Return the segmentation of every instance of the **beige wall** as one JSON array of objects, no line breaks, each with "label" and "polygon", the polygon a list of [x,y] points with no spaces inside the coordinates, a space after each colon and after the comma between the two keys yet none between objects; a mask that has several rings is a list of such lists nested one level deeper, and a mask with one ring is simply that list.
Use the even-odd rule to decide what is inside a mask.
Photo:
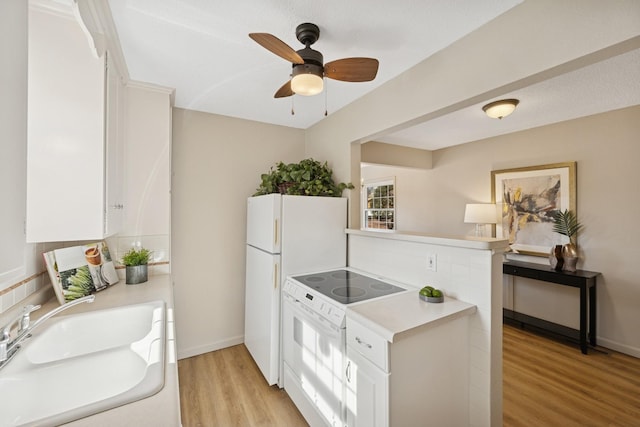
[{"label": "beige wall", "polygon": [[390,165],[413,168],[428,169],[432,168],[432,151],[400,146],[373,141],[369,141],[361,145],[361,153],[360,161],[363,163]]},{"label": "beige wall", "polygon": [[[430,233],[449,233],[455,235],[468,235],[473,229],[462,221],[466,202],[491,202],[491,171],[519,167],[571,161],[577,161],[577,213],[585,228],[579,235],[581,261],[578,268],[602,272],[598,285],[598,340],[601,345],[640,357],[640,334],[636,333],[640,320],[640,290],[634,266],[640,256],[640,230],[635,224],[640,214],[640,199],[637,187],[640,182],[640,169],[637,165],[640,154],[640,106],[616,111],[474,142],[433,152],[433,168],[427,171],[422,197],[437,202],[430,205],[430,214],[426,215],[418,208],[410,221],[421,222],[420,229]],[[540,286],[539,282],[516,278],[513,289],[508,289],[506,305],[522,312],[572,327],[578,328],[578,290],[557,286]],[[376,171],[379,176],[385,175],[390,169]],[[546,263],[544,258],[528,260]],[[398,194],[403,190],[398,182]]]},{"label": "beige wall", "polygon": [[[519,167],[571,161],[577,161],[577,213],[585,228],[579,236],[580,257],[579,268],[603,273],[598,283],[598,340],[601,345],[640,357],[640,338],[636,326],[640,321],[640,289],[637,285],[634,263],[640,256],[640,231],[634,225],[640,215],[640,198],[636,187],[640,181],[640,169],[636,164],[640,156],[640,106],[638,106],[465,144],[433,152],[433,168],[426,173],[422,197],[435,203],[430,204],[428,216],[418,207],[408,221],[421,224],[415,229],[437,234],[468,235],[473,230],[462,220],[466,202],[491,202],[491,171]],[[506,280],[507,288],[505,305],[518,311],[578,329],[578,290],[557,286],[540,286],[539,282],[518,278]],[[363,172],[363,176],[384,175],[395,168],[381,168]],[[528,258],[529,261],[547,263],[545,258]],[[398,224],[402,215],[406,218],[407,212],[398,212]],[[611,217],[613,206],[617,208],[614,221]],[[402,192],[401,183],[397,183],[398,193]],[[398,211],[403,208],[398,200]]]},{"label": "beige wall", "polygon": [[[605,58],[609,55],[620,54],[620,44],[639,35],[640,2],[620,1],[602,2],[597,0],[577,1],[536,0],[524,2],[397,77],[308,129],[306,133],[306,155],[316,158],[328,160],[339,180],[359,181],[359,177],[353,174],[350,143],[371,141],[391,130],[398,129],[443,115],[462,107],[466,107]],[[350,225],[359,227],[359,199],[353,190],[350,196]]]},{"label": "beige wall", "polygon": [[426,189],[430,184],[428,170],[391,166],[366,164],[361,166],[361,176],[365,183],[372,180],[381,180],[387,178],[395,178],[395,206],[396,230],[404,232],[426,232],[435,209],[434,202],[424,196]]},{"label": "beige wall", "polygon": [[172,196],[172,272],[174,276],[178,354],[182,358],[243,342],[244,328],[246,213],[246,199],[254,193],[260,182],[260,176],[278,161],[292,162],[304,159],[304,131],[295,129],[175,108],[173,116]]},{"label": "beige wall", "polygon": [[[640,106],[616,111],[462,145],[433,152],[434,168],[430,170],[428,179],[432,182],[430,198],[438,200],[434,220],[430,222],[429,231],[446,230],[459,235],[467,232],[468,225],[461,222],[465,203],[471,201],[490,202],[490,171],[518,167],[569,161],[577,161],[577,213],[585,228],[578,237],[582,260],[578,268],[603,272],[598,284],[598,339],[602,345],[629,353],[640,357],[640,334],[636,331],[640,320],[640,290],[634,265],[640,257],[640,230],[635,224],[640,214],[640,199],[637,187],[640,182],[640,169],[637,165],[640,154]],[[533,290],[528,282],[521,279],[522,291],[515,290],[517,309],[577,328],[577,290],[555,289],[545,292],[540,289]],[[517,296],[527,295],[526,300]]]},{"label": "beige wall", "polygon": [[[317,124],[306,131],[306,155],[329,161],[338,179],[359,181],[359,168],[353,166],[359,155],[352,145],[372,140],[387,132],[443,115],[458,108],[472,105],[620,53],[625,49],[638,48],[640,2],[563,1],[540,0],[524,2],[489,23]],[[581,240],[585,254],[584,268],[604,272],[604,278],[598,292],[600,298],[598,332],[601,343],[640,356],[640,336],[631,329],[640,321],[637,309],[640,297],[628,267],[638,256],[638,236],[631,218],[637,217],[638,201],[629,201],[636,190],[631,183],[640,181],[629,163],[638,157],[637,142],[630,143],[628,133],[638,119],[626,117],[623,133],[615,143],[611,136],[614,125],[603,119],[590,134],[578,125],[566,132],[562,124],[529,131],[538,136],[527,142],[504,144],[499,151],[481,149],[481,145],[513,140],[513,135],[435,152],[433,156],[432,185],[426,188],[425,197],[437,201],[437,211],[428,229],[466,234],[465,224],[459,221],[467,201],[490,201],[490,170],[570,160],[578,160],[578,211],[586,227]],[[350,191],[350,226],[359,228],[359,193]],[[616,214],[620,219],[605,221],[602,217],[604,199],[608,206],[622,206],[624,213]],[[612,144],[622,144],[624,155],[612,150]],[[622,205],[609,204],[613,195],[620,200]],[[616,180],[616,187],[604,190],[612,179]],[[573,145],[568,145],[567,136],[572,136]]]}]

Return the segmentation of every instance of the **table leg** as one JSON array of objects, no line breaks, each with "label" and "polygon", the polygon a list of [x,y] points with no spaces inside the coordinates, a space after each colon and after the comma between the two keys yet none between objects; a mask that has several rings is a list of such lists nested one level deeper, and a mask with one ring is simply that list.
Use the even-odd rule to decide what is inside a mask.
[{"label": "table leg", "polygon": [[587,338],[587,288],[586,284],[580,286],[580,331],[579,329],[580,337],[580,347],[583,354],[587,354],[588,349]]},{"label": "table leg", "polygon": [[595,279],[594,277],[593,285],[589,289],[589,340],[591,345],[595,347],[596,345],[596,321],[597,307]]}]

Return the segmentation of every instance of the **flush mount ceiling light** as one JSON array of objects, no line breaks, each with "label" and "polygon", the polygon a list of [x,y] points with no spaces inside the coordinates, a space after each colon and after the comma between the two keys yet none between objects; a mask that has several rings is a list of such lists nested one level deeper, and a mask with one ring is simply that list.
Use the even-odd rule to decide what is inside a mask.
[{"label": "flush mount ceiling light", "polygon": [[519,99],[505,99],[492,102],[482,107],[483,110],[489,117],[501,119],[511,114],[519,103]]}]

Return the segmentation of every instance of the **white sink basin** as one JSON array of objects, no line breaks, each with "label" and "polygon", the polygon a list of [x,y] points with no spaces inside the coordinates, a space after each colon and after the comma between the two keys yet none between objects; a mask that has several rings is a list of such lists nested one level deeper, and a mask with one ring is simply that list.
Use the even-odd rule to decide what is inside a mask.
[{"label": "white sink basin", "polygon": [[8,365],[0,371],[0,426],[56,425],[129,403],[154,394],[164,386],[164,367],[166,310],[164,301],[150,302],[50,319],[32,338],[25,341],[22,348]]}]

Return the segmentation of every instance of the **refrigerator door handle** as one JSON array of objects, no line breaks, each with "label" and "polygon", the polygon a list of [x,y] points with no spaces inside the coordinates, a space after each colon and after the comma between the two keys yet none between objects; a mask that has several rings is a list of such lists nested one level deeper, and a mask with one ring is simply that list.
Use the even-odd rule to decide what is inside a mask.
[{"label": "refrigerator door handle", "polygon": [[277,289],[278,279],[278,264],[274,264],[274,289]]},{"label": "refrigerator door handle", "polygon": [[274,221],[274,244],[277,245],[278,245],[278,221],[276,218]]}]

